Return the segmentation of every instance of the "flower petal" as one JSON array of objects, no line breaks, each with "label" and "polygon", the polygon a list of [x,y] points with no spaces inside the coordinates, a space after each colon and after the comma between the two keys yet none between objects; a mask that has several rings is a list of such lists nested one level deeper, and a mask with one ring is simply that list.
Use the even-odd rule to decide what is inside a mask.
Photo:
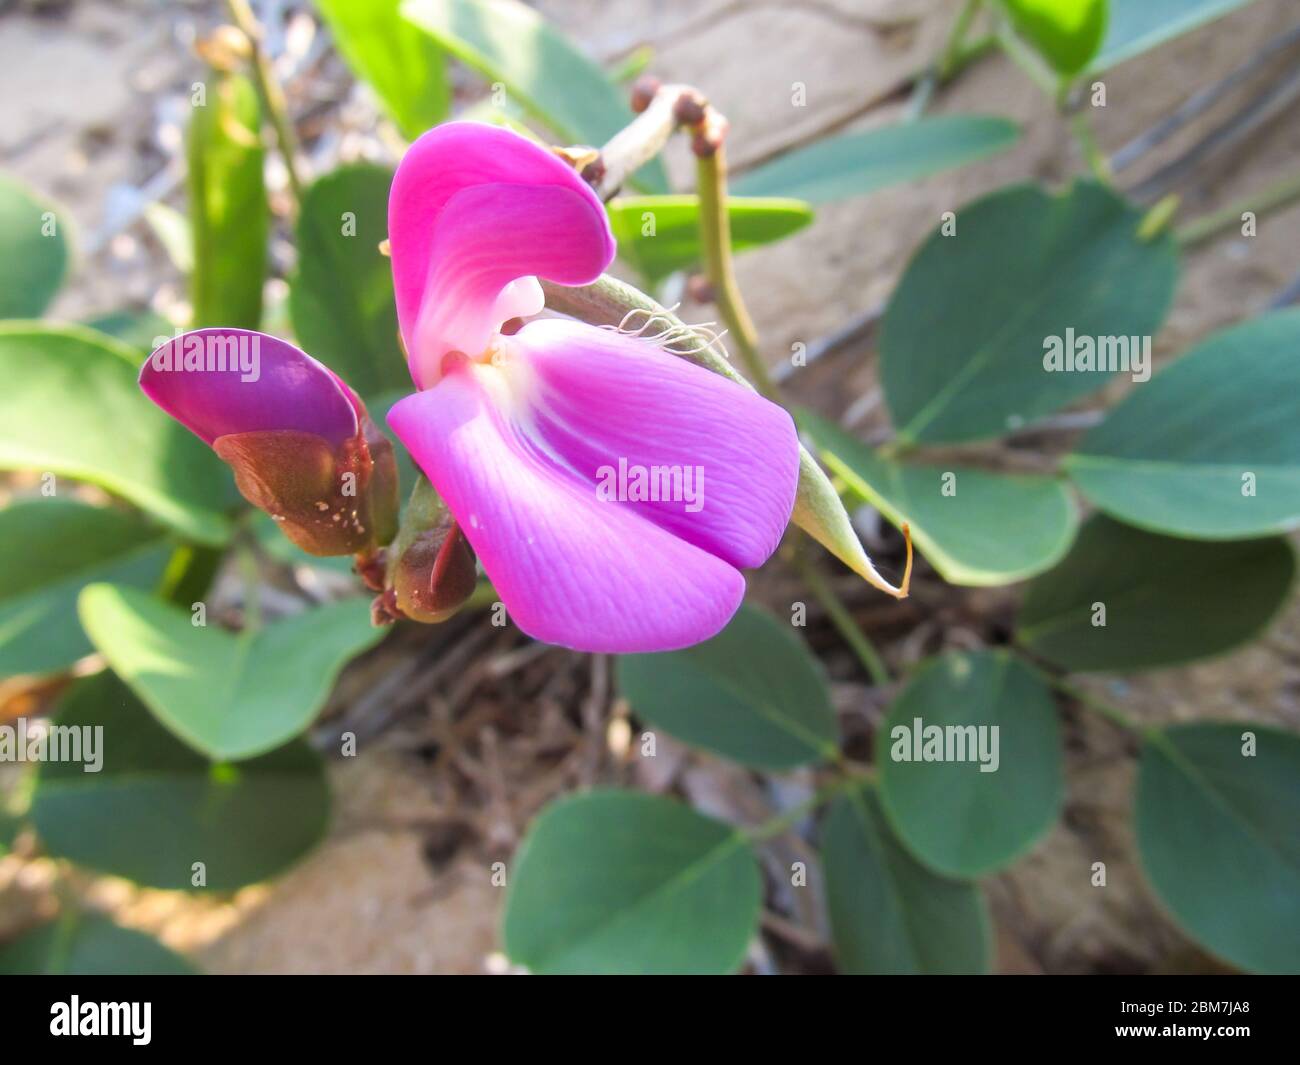
[{"label": "flower petal", "polygon": [[535,275],[566,285],[586,284],[598,277],[613,258],[615,246],[602,203],[585,181],[561,158],[511,130],[470,122],[442,124],[421,137],[409,148],[395,175],[389,202],[389,239],[400,328],[416,385],[429,388],[438,380],[442,356],[453,349],[475,356],[485,351],[504,320],[540,312],[543,303]]},{"label": "flower petal", "polygon": [[266,334],[234,328],[209,328],[186,333],[161,346],[146,360],[140,372],[139,385],[152,401],[210,445],[220,436],[268,430],[292,430],[318,435],[335,448],[358,433],[359,402],[349,388],[329,369],[293,345]]},{"label": "flower petal", "polygon": [[729,564],[673,535],[629,507],[598,501],[592,484],[559,467],[522,435],[510,417],[509,383],[498,369],[460,360],[435,388],[404,398],[389,413],[390,424],[454,514],[515,623],[533,638],[585,651],[619,653],[662,651],[691,645],[720,632],[738,607],[744,592],[744,577]]},{"label": "flower petal", "polygon": [[[790,518],[799,476],[799,443],[794,423],[788,412],[746,388],[666,352],[645,340],[567,320],[549,319],[529,323],[510,340],[510,348],[533,370],[530,395],[536,409],[534,423],[548,450],[587,481],[615,483],[630,506],[670,532],[742,569],[760,566],[776,549]],[[635,501],[638,477],[644,490],[667,498]]]}]

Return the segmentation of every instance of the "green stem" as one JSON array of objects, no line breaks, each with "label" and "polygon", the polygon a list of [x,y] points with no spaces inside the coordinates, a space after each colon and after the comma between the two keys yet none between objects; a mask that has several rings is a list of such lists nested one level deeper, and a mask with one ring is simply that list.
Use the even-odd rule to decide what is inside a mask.
[{"label": "green stem", "polygon": [[1175,231],[1175,238],[1186,248],[1200,243],[1235,225],[1239,225],[1242,213],[1249,211],[1258,214],[1283,206],[1300,197],[1300,172],[1289,176],[1270,186],[1257,195],[1191,221]]},{"label": "green stem", "polygon": [[283,157],[295,205],[302,204],[303,186],[297,167],[297,143],[287,112],[287,104],[282,90],[275,78],[268,58],[262,48],[262,31],[247,0],[227,0],[228,8],[235,23],[248,39],[252,53],[252,67],[255,83],[274,130],[280,152]]},{"label": "green stem", "polygon": [[875,684],[884,686],[891,683],[892,679],[887,666],[878,651],[855,621],[829,583],[813,562],[806,557],[802,551],[797,551],[796,556],[797,565],[805,582],[826,611],[836,628],[855,654]]},{"label": "green stem", "polygon": [[1060,87],[1058,80],[1054,78],[1035,53],[1019,39],[1009,25],[1004,25],[997,34],[998,43],[1004,52],[1044,93],[1054,100],[1059,99]]},{"label": "green stem", "polygon": [[783,813],[759,825],[741,832],[743,836],[749,843],[760,842],[780,835],[802,819],[856,783],[853,778],[845,776],[838,778],[831,783],[817,790],[812,796]]},{"label": "green stem", "polygon": [[240,544],[237,550],[238,562],[244,590],[244,599],[243,624],[241,635],[250,636],[261,628],[260,575],[255,554],[247,544]]},{"label": "green stem", "polygon": [[1069,127],[1088,165],[1099,181],[1106,185],[1112,185],[1114,179],[1109,160],[1098,144],[1086,110],[1081,108],[1070,117]]},{"label": "green stem", "polygon": [[966,0],[953,25],[937,67],[937,77],[939,84],[945,83],[956,73],[962,60],[964,40],[972,24],[982,5],[982,0]]},{"label": "green stem", "polygon": [[1088,709],[1104,717],[1128,731],[1138,734],[1145,735],[1152,731],[1137,723],[1122,710],[1095,697],[1061,677],[1047,672],[1021,656],[1021,660],[1043,678],[1050,685]]},{"label": "green stem", "polygon": [[720,143],[712,152],[699,156],[697,167],[697,189],[702,252],[706,275],[712,287],[720,315],[758,391],[774,402],[781,403],[779,391],[759,353],[756,330],[742,299],[734,272],[729,217],[727,210],[725,147]]}]

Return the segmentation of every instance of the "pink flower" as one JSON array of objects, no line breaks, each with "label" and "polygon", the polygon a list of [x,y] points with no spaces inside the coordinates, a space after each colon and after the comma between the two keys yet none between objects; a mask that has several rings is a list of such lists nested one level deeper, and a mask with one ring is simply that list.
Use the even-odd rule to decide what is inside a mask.
[{"label": "pink flower", "polygon": [[569,164],[511,130],[456,122],[429,131],[410,147],[397,172],[389,201],[389,233],[399,322],[417,392],[394,405],[387,419],[458,521],[516,625],[539,640],[592,652],[645,652],[679,648],[707,639],[725,626],[744,596],[742,569],[760,566],[774,551],[790,518],[798,477],[798,442],[791,416],[757,394],[635,337],[569,320],[537,318],[507,336],[502,324],[543,311],[539,277],[568,286],[593,282],[613,259],[615,245],[600,201]]}]

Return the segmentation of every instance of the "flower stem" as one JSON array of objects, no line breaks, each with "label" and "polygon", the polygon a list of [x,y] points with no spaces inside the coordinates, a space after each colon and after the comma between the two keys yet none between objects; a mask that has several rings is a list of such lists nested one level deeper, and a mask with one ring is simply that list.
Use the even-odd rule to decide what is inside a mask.
[{"label": "flower stem", "polygon": [[870,640],[855,621],[830,584],[812,561],[801,551],[796,551],[796,563],[806,584],[821,604],[844,640],[852,649],[874,683],[882,686],[891,683],[892,678],[882,657]]},{"label": "flower stem", "polygon": [[302,202],[303,184],[297,167],[297,142],[288,115],[287,103],[282,90],[275,78],[268,58],[262,46],[262,28],[257,21],[247,0],[227,0],[227,6],[235,23],[248,39],[252,53],[252,70],[257,88],[274,130],[280,152],[283,157],[295,206]]},{"label": "flower stem", "polygon": [[759,353],[756,330],[741,296],[734,271],[729,218],[727,211],[725,147],[720,141],[712,150],[698,155],[697,188],[701,242],[705,270],[721,316],[758,391],[773,402],[781,403],[780,393]]}]

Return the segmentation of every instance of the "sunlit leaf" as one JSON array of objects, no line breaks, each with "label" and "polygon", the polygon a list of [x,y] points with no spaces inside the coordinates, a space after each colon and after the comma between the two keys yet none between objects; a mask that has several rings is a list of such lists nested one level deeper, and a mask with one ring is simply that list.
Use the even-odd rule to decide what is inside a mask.
[{"label": "sunlit leaf", "polygon": [[0,323],[0,447],[0,468],[33,470],[92,482],[129,500],[192,539],[211,544],[225,543],[231,529],[223,511],[238,499],[229,471],[202,442],[148,401],[136,383],[141,352],[85,327],[44,325],[28,322]]},{"label": "sunlit leaf", "polygon": [[271,749],[301,733],[315,718],[343,664],[376,642],[384,633],[370,624],[368,603],[350,599],[316,608],[265,627],[233,634],[214,623],[196,624],[192,611],[182,610],[129,588],[100,584],[83,590],[78,609],[85,631],[116,672],[135,691],[163,725],[188,744],[214,759],[246,758]]}]

